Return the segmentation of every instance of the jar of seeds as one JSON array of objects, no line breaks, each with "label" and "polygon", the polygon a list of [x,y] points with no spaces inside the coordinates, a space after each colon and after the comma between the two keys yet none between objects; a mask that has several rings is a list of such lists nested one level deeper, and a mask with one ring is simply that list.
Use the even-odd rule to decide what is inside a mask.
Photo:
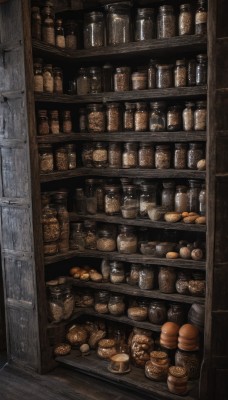
[{"label": "jar of seeds", "polygon": [[187,191],[187,187],[182,185],[180,185],[176,187],[175,202],[175,211],[180,213],[188,211],[188,200]]},{"label": "jar of seeds", "polygon": [[106,108],[107,129],[107,132],[117,132],[121,131],[122,127],[122,112],[120,103],[107,103]]},{"label": "jar of seeds", "polygon": [[174,86],[177,87],[185,87],[187,84],[187,70],[185,62],[185,60],[177,60],[176,62],[176,66],[174,70]]},{"label": "jar of seeds", "polygon": [[63,147],[58,147],[55,151],[55,164],[57,171],[67,171],[68,169],[68,152],[66,146],[61,146]]},{"label": "jar of seeds", "polygon": [[87,113],[86,108],[80,108],[79,111],[79,130],[82,134],[83,133],[87,132]]},{"label": "jar of seeds", "polygon": [[144,218],[148,217],[148,216],[147,212],[149,207],[153,207],[156,206],[156,184],[143,184],[145,185],[140,185],[140,191],[139,204],[139,208],[140,216]]},{"label": "jar of seeds", "polygon": [[167,312],[167,321],[173,322],[180,326],[182,326],[184,323],[186,319],[186,318],[183,306],[182,304],[174,303],[170,303],[169,308]]},{"label": "jar of seeds", "polygon": [[200,54],[195,58],[197,58],[196,73],[196,85],[199,86],[206,85],[207,83],[207,55],[205,54]]},{"label": "jar of seeds", "polygon": [[129,43],[131,40],[131,20],[130,16],[131,12],[131,6],[127,4],[116,3],[116,4],[106,6],[107,12],[107,45],[117,45],[125,43]]},{"label": "jar of seeds", "polygon": [[189,181],[189,187],[187,192],[188,200],[188,209],[190,212],[194,212],[198,213],[199,209],[199,195],[201,186],[200,181],[192,179],[190,180]]},{"label": "jar of seeds", "polygon": [[102,89],[101,74],[101,68],[99,67],[91,67],[89,68],[90,84],[90,93],[94,94],[97,93],[101,93]]},{"label": "jar of seeds", "polygon": [[39,146],[39,159],[40,173],[43,174],[53,172],[54,168],[54,162],[53,155],[52,146],[48,144],[44,144]]},{"label": "jar of seeds", "polygon": [[156,87],[161,89],[173,87],[173,65],[165,64],[156,64],[157,71],[156,74]]},{"label": "jar of seeds", "polygon": [[138,153],[138,164],[140,168],[154,168],[155,166],[155,156],[154,147],[149,143],[140,143],[140,145]]},{"label": "jar of seeds", "polygon": [[198,4],[197,9],[195,15],[195,34],[200,35],[206,35],[207,33],[207,5],[206,0],[198,0]]},{"label": "jar of seeds", "polygon": [[124,225],[120,227],[120,232],[117,238],[117,248],[119,253],[126,254],[133,254],[137,252],[137,246],[138,242],[137,241],[137,237],[134,232],[134,228],[130,226],[124,226]]},{"label": "jar of seeds", "polygon": [[134,131],[134,119],[135,103],[124,103],[125,107],[125,110],[123,116],[123,127],[125,131]]},{"label": "jar of seeds", "polygon": [[194,130],[197,131],[202,131],[206,130],[207,111],[207,102],[205,101],[199,101],[197,102],[196,103],[196,108],[194,112]]},{"label": "jar of seeds", "polygon": [[159,6],[159,10],[157,18],[157,35],[158,39],[174,37],[176,34],[176,20],[173,7],[169,5]]},{"label": "jar of seeds", "polygon": [[94,307],[95,311],[101,314],[106,314],[109,312],[108,308],[108,304],[110,295],[109,292],[105,291],[97,291],[95,294],[95,302]]},{"label": "jar of seeds", "polygon": [[94,12],[87,13],[85,14],[84,21],[84,26],[83,30],[84,38],[84,48],[87,49],[100,47],[104,46],[104,32],[105,27],[104,20],[104,16],[102,12],[92,11]]},{"label": "jar of seeds", "polygon": [[156,86],[156,68],[157,60],[150,59],[152,60],[149,61],[148,74],[148,89],[154,89]]},{"label": "jar of seeds", "polygon": [[120,213],[121,200],[120,193],[120,187],[118,186],[112,185],[108,185],[106,186],[105,187],[105,214],[108,215],[115,215]]},{"label": "jar of seeds", "polygon": [[54,93],[61,94],[63,93],[63,73],[61,68],[56,67],[53,69],[54,87]]},{"label": "jar of seeds", "polygon": [[49,118],[50,129],[50,133],[55,134],[59,134],[60,132],[59,116],[59,112],[56,110],[52,110],[49,115],[50,119]]},{"label": "jar of seeds", "polygon": [[147,72],[142,71],[140,72],[136,72],[132,73],[131,77],[132,83],[132,90],[143,90],[147,89],[147,83],[148,81]]},{"label": "jar of seeds", "polygon": [[46,64],[43,68],[43,91],[49,93],[53,93],[54,91],[54,82],[52,66],[51,64]]},{"label": "jar of seeds", "polygon": [[193,131],[194,127],[194,110],[195,104],[191,102],[186,102],[185,105],[185,107],[182,113],[183,130],[186,131]]},{"label": "jar of seeds", "polygon": [[134,115],[134,119],[135,131],[138,132],[143,132],[148,130],[148,115],[147,104],[144,102],[137,102],[136,105],[136,110]]},{"label": "jar of seeds", "polygon": [[42,93],[44,91],[43,82],[43,76],[42,59],[37,59],[35,60],[34,61],[34,92],[38,93]]},{"label": "jar of seeds", "polygon": [[125,310],[124,296],[120,295],[116,295],[112,294],[110,297],[108,305],[109,313],[112,315],[116,316],[120,316],[124,314]]},{"label": "jar of seeds", "polygon": [[94,148],[92,158],[94,167],[98,168],[102,168],[107,167],[108,163],[108,154],[107,147],[106,143],[100,142],[96,142]]},{"label": "jar of seeds", "polygon": [[60,228],[59,223],[56,217],[57,213],[54,209],[49,207],[50,206],[47,206],[43,208],[42,219],[43,243],[44,242],[45,243],[55,242],[59,239],[60,233]]},{"label": "jar of seeds", "polygon": [[63,26],[63,20],[60,18],[59,17],[56,21],[55,34],[55,44],[56,46],[61,48],[65,48],[65,41],[64,30],[62,24]]},{"label": "jar of seeds", "polygon": [[47,114],[47,110],[39,110],[38,113],[38,134],[41,135],[48,135],[50,133],[49,128],[49,126]]},{"label": "jar of seeds", "polygon": [[182,126],[182,117],[180,107],[177,105],[173,105],[168,108],[167,115],[167,130],[170,131],[177,131],[181,130]]},{"label": "jar of seeds", "polygon": [[176,291],[175,287],[176,279],[176,274],[175,270],[171,267],[160,267],[158,276],[158,280],[159,290],[163,293],[169,294],[177,292]]},{"label": "jar of seeds", "polygon": [[72,133],[72,126],[71,111],[63,111],[62,122],[62,127],[63,133],[69,134],[67,133]]},{"label": "jar of seeds", "polygon": [[77,79],[77,94],[80,95],[87,95],[89,92],[90,94],[90,78],[86,68],[80,68],[78,72]]},{"label": "jar of seeds", "polygon": [[84,167],[89,168],[93,167],[93,158],[94,144],[92,143],[83,143],[82,150],[82,163]]},{"label": "jar of seeds", "polygon": [[111,262],[110,263],[110,279],[111,283],[116,284],[124,283],[125,281],[125,275],[124,264],[121,262],[117,261],[113,261]]},{"label": "jar of seeds", "polygon": [[190,143],[187,157],[187,165],[189,169],[197,169],[197,162],[204,158],[204,156],[203,145],[200,143]]},{"label": "jar of seeds", "polygon": [[153,39],[155,36],[155,24],[154,13],[154,9],[150,8],[138,8],[137,11],[135,26],[135,41],[143,41]]},{"label": "jar of seeds", "polygon": [[84,221],[85,235],[85,248],[91,250],[95,250],[97,249],[97,245],[96,228],[96,222],[94,221],[86,220]]},{"label": "jar of seeds", "polygon": [[162,144],[156,146],[155,157],[155,168],[158,169],[169,169],[171,165],[171,156],[170,145]]},{"label": "jar of seeds", "polygon": [[108,162],[109,168],[121,168],[122,163],[122,159],[121,144],[117,142],[109,142],[108,155]]},{"label": "jar of seeds", "polygon": [[116,241],[111,230],[105,229],[100,229],[98,233],[97,244],[97,250],[104,252],[112,252],[116,250]]},{"label": "jar of seeds", "polygon": [[200,215],[205,216],[206,214],[206,185],[204,184],[202,184],[200,193],[199,194],[199,209]]},{"label": "jar of seeds", "polygon": [[165,131],[166,129],[166,115],[165,110],[166,106],[165,102],[161,101],[157,101],[159,102],[151,102],[150,104],[150,108],[151,110],[149,114],[149,130],[153,132]]},{"label": "jar of seeds", "polygon": [[174,204],[175,202],[175,182],[173,181],[165,181],[162,183],[163,187],[161,197],[161,202],[162,206],[167,208],[168,211],[173,211],[175,208]]},{"label": "jar of seeds", "polygon": [[193,33],[193,15],[190,4],[183,4],[181,5],[180,6],[180,10],[178,22],[178,30],[179,36],[188,35],[192,35]]},{"label": "jar of seeds", "polygon": [[117,70],[116,71],[114,75],[114,91],[119,92],[129,91],[130,89],[130,77],[131,69],[128,67],[119,67],[115,69]]},{"label": "jar of seeds", "polygon": [[73,170],[76,169],[77,164],[76,161],[76,153],[75,144],[66,144],[66,146],[68,157],[68,168],[69,170]]},{"label": "jar of seeds", "polygon": [[89,104],[91,105],[87,105],[87,119],[88,131],[91,133],[101,133],[105,131],[105,113],[102,104]]},{"label": "jar of seeds", "polygon": [[135,185],[127,184],[123,186],[122,204],[125,209],[126,214],[128,209],[129,209],[129,211],[133,208],[139,207],[138,206],[138,201],[136,187]]},{"label": "jar of seeds", "polygon": [[138,161],[137,148],[137,144],[135,143],[124,143],[124,150],[122,156],[122,167],[125,168],[133,168],[137,167]]},{"label": "jar of seeds", "polygon": [[189,291],[191,295],[196,296],[203,297],[205,296],[206,288],[206,283],[204,274],[200,272],[194,273],[193,274],[193,280],[192,278],[189,282]]},{"label": "jar of seeds", "polygon": [[138,284],[140,289],[145,290],[149,290],[153,289],[154,285],[154,271],[152,267],[151,266],[143,265],[139,272],[139,279]]},{"label": "jar of seeds", "polygon": [[72,20],[68,20],[65,25],[65,38],[66,48],[73,50],[76,50],[77,48],[77,27],[76,23]]},{"label": "jar of seeds", "polygon": [[174,162],[174,168],[177,169],[186,169],[187,165],[187,144],[183,143],[175,143]]}]

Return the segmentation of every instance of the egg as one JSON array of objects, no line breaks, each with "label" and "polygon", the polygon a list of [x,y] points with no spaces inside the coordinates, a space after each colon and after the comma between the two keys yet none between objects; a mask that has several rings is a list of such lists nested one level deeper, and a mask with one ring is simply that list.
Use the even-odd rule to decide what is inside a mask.
[{"label": "egg", "polygon": [[167,322],[161,326],[161,332],[167,336],[172,337],[178,336],[179,329],[180,329],[179,325],[173,322]]},{"label": "egg", "polygon": [[83,353],[88,353],[90,349],[89,345],[86,343],[84,345],[83,343],[80,347],[80,352]]},{"label": "egg", "polygon": [[199,334],[199,331],[197,327],[191,324],[185,324],[180,328],[179,332],[179,336],[180,338],[189,339],[197,339]]}]

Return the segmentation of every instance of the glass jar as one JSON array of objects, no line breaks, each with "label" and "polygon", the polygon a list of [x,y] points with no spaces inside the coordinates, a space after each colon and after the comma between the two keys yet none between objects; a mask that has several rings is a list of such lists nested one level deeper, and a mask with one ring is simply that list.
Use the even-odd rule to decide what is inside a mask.
[{"label": "glass jar", "polygon": [[116,71],[114,75],[114,91],[117,92],[122,92],[129,91],[130,89],[130,77],[131,69],[128,67],[120,67],[116,68]]},{"label": "glass jar", "polygon": [[200,35],[206,35],[207,33],[207,5],[206,0],[198,0],[198,4],[197,9],[195,15],[195,34]]},{"label": "glass jar", "polygon": [[110,297],[108,305],[108,309],[110,314],[116,316],[120,316],[124,314],[125,310],[124,296],[120,295],[110,295]]},{"label": "glass jar", "polygon": [[160,301],[154,301],[150,303],[148,312],[148,316],[149,320],[152,324],[161,325],[167,320],[167,312],[166,307],[164,302]]},{"label": "glass jar", "polygon": [[72,20],[67,20],[65,26],[65,42],[66,48],[70,49],[71,50],[76,50],[77,48],[77,35],[76,33],[77,27],[76,23]]},{"label": "glass jar", "polygon": [[154,271],[152,267],[150,266],[143,265],[139,272],[139,276],[138,283],[140,289],[145,290],[150,290],[154,288]]},{"label": "glass jar", "polygon": [[52,45],[55,45],[55,33],[54,24],[53,7],[49,6],[45,6],[42,11],[42,26],[41,30],[42,34],[42,41]]},{"label": "glass jar", "polygon": [[163,187],[161,197],[161,202],[162,206],[167,208],[168,211],[173,211],[175,207],[175,182],[173,181],[165,181],[162,183]]},{"label": "glass jar", "polygon": [[50,110],[49,119],[50,133],[54,134],[58,134],[60,133],[59,116],[59,112],[56,110],[52,110],[51,112]]},{"label": "glass jar", "polygon": [[180,185],[176,187],[175,202],[175,211],[180,213],[185,212],[187,211],[188,207],[188,200],[187,191],[187,187],[182,185]]},{"label": "glass jar", "polygon": [[187,144],[183,143],[175,143],[174,162],[174,168],[177,169],[186,169],[187,165]]},{"label": "glass jar", "polygon": [[187,393],[188,389],[187,385],[188,377],[188,373],[186,369],[187,368],[173,366],[169,368],[168,375],[167,383],[169,391],[174,394],[180,395],[184,395]]},{"label": "glass jar", "polygon": [[139,281],[139,275],[141,267],[141,265],[137,264],[132,264],[131,266],[129,279],[128,283],[133,286],[134,286],[138,285]]},{"label": "glass jar", "polygon": [[134,131],[134,119],[135,103],[124,103],[125,107],[125,110],[123,116],[123,127],[125,131]]},{"label": "glass jar", "polygon": [[196,109],[194,112],[194,130],[197,131],[202,131],[206,130],[207,114],[207,102],[205,101],[199,101],[197,102],[196,103]]},{"label": "glass jar", "polygon": [[89,104],[91,105],[87,105],[87,117],[88,131],[91,133],[103,133],[105,130],[105,113],[102,104]]},{"label": "glass jar", "polygon": [[189,187],[187,192],[188,200],[188,211],[198,213],[199,209],[199,198],[200,188],[201,186],[200,181],[196,180],[192,179],[194,180],[189,180]]},{"label": "glass jar", "polygon": [[206,185],[204,184],[202,184],[200,193],[199,194],[199,211],[200,215],[205,216],[206,214]]},{"label": "glass jar", "polygon": [[96,222],[94,221],[85,220],[84,224],[85,230],[85,248],[91,250],[95,250],[97,249],[97,245],[96,228]]},{"label": "glass jar", "polygon": [[60,227],[60,237],[58,243],[58,251],[61,253],[65,253],[69,251],[69,235],[70,231],[69,214],[67,210],[67,192],[56,192],[54,195],[54,201],[57,212],[57,217]]},{"label": "glass jar", "polygon": [[199,54],[201,55],[197,55],[196,60],[197,58],[196,73],[196,85],[199,86],[206,85],[207,83],[207,55],[205,54]]},{"label": "glass jar", "polygon": [[117,238],[117,248],[119,253],[126,254],[133,254],[137,252],[137,237],[134,232],[134,228],[130,226],[126,226],[122,225],[120,229],[120,232]]},{"label": "glass jar", "polygon": [[122,163],[122,159],[121,144],[117,142],[109,142],[108,155],[108,162],[109,168],[121,168]]},{"label": "glass jar", "polygon": [[95,181],[96,189],[97,207],[97,211],[100,212],[104,212],[104,195],[105,197],[104,190],[104,180],[102,179],[96,179]]},{"label": "glass jar", "polygon": [[37,40],[41,40],[41,19],[40,8],[38,7],[32,7],[31,12],[31,32],[32,38]]},{"label": "glass jar", "polygon": [[101,93],[102,89],[101,74],[101,68],[99,67],[91,67],[89,68],[90,84],[90,93],[94,94],[97,93]]},{"label": "glass jar", "polygon": [[44,144],[39,146],[39,161],[40,173],[43,174],[53,172],[54,168],[54,162],[53,155],[52,146],[48,144]]},{"label": "glass jar", "polygon": [[192,11],[191,6],[190,4],[183,4],[181,5],[180,6],[180,10],[178,24],[178,28],[179,36],[188,35],[192,35],[193,33],[193,15]]},{"label": "glass jar", "polygon": [[194,59],[192,59],[188,61],[187,66],[187,85],[190,86],[195,86],[196,84],[196,60]]},{"label": "glass jar", "polygon": [[92,143],[83,143],[82,150],[82,162],[83,166],[89,168],[93,167],[93,158],[94,144]]},{"label": "glass jar", "polygon": [[155,157],[155,168],[158,169],[169,169],[171,165],[171,156],[170,145],[158,145],[156,146]]},{"label": "glass jar", "polygon": [[104,20],[104,16],[102,12],[98,12],[95,11],[85,14],[84,21],[84,26],[83,30],[84,38],[84,48],[87,49],[100,47],[104,46],[104,32],[105,27]]},{"label": "glass jar", "polygon": [[205,297],[206,289],[206,282],[205,278],[204,273],[197,272],[196,274],[196,272],[191,275],[193,275],[193,279],[189,280],[189,293],[194,296]]},{"label": "glass jar", "polygon": [[136,72],[132,73],[131,77],[132,85],[132,90],[143,90],[147,89],[148,81],[147,72],[141,71],[143,72]]},{"label": "glass jar", "polygon": [[130,13],[131,9],[129,5],[123,5],[120,4],[116,5],[107,6],[107,45],[117,45],[125,43],[129,43],[131,40],[131,24]]},{"label": "glass jar", "polygon": [[174,86],[177,87],[183,87],[187,86],[187,70],[185,60],[176,60],[176,66],[174,70]]},{"label": "glass jar", "polygon": [[85,198],[86,210],[88,214],[95,215],[97,211],[97,201],[95,184],[95,180],[93,179],[86,179],[85,182]]},{"label": "glass jar", "polygon": [[160,267],[158,277],[158,283],[160,292],[168,294],[175,293],[176,291],[175,287],[176,279],[176,274],[175,270],[171,267],[167,267],[163,266],[165,267]]},{"label": "glass jar", "polygon": [[76,169],[77,165],[76,152],[75,148],[75,144],[66,144],[67,153],[68,157],[68,168],[69,170],[73,170]]},{"label": "glass jar", "polygon": [[135,143],[124,143],[124,150],[122,154],[122,167],[125,168],[133,168],[137,167],[138,161],[137,148],[137,144]]},{"label": "glass jar", "polygon": [[154,89],[156,86],[156,68],[157,60],[150,59],[152,60],[149,61],[148,74],[148,89]]},{"label": "glass jar", "polygon": [[124,185],[123,188],[122,204],[125,209],[130,209],[134,208],[138,206],[138,202],[137,195],[136,186],[134,185],[126,184],[128,185]]},{"label": "glass jar", "polygon": [[154,147],[149,143],[140,143],[140,145],[138,153],[138,164],[140,168],[154,168],[155,164],[155,156]]},{"label": "glass jar", "polygon": [[77,188],[75,189],[74,202],[74,211],[78,214],[79,214],[83,215],[85,212],[85,197],[83,188]]},{"label": "glass jar", "polygon": [[75,302],[74,296],[72,291],[71,287],[66,287],[64,288],[63,289],[63,319],[65,320],[69,319],[72,315],[74,310]]},{"label": "glass jar", "polygon": [[39,110],[38,113],[38,134],[43,136],[44,135],[48,135],[50,133],[48,119],[47,114],[47,110]]},{"label": "glass jar", "polygon": [[112,230],[102,229],[98,232],[97,246],[97,250],[104,252],[112,252],[116,250],[116,241],[113,235],[113,231]]},{"label": "glass jar", "polygon": [[204,158],[203,145],[199,143],[190,143],[187,157],[187,165],[189,169],[197,169],[197,162]]},{"label": "glass jar", "polygon": [[153,39],[155,36],[155,24],[154,13],[154,9],[150,8],[138,8],[137,11],[135,26],[135,41],[141,41]]},{"label": "glass jar", "polygon": [[144,102],[137,102],[136,104],[136,108],[134,116],[134,120],[135,130],[137,132],[143,132],[148,130],[148,115],[147,104]]},{"label": "glass jar", "polygon": [[200,355],[199,351],[190,352],[177,349],[175,355],[175,365],[181,367],[185,367],[188,372],[188,376],[190,380],[192,380],[199,379],[200,375],[201,363]]},{"label": "glass jar", "polygon": [[80,68],[78,72],[77,79],[77,94],[80,95],[87,95],[89,92],[90,94],[90,78],[86,68]]},{"label": "glass jar", "polygon": [[182,113],[183,130],[186,131],[193,131],[194,127],[194,108],[195,104],[191,102],[186,102],[185,105],[185,107]]},{"label": "glass jar", "polygon": [[95,295],[95,302],[94,307],[95,311],[101,314],[106,314],[109,312],[108,308],[108,304],[110,295],[109,292],[105,291],[97,291]]},{"label": "glass jar", "polygon": [[52,66],[51,64],[46,64],[43,68],[43,91],[47,93],[53,93],[54,91],[54,82]]},{"label": "glass jar", "polygon": [[158,39],[174,37],[176,34],[176,20],[173,7],[169,5],[159,6],[159,10],[157,18],[157,35]]},{"label": "glass jar", "polygon": [[107,103],[106,106],[106,114],[107,128],[107,132],[117,132],[121,131],[122,127],[122,112],[120,103]]},{"label": "glass jar", "polygon": [[189,294],[189,290],[188,285],[189,287],[190,274],[185,272],[179,272],[177,276],[176,285],[175,284],[177,293],[187,295]]},{"label": "glass jar", "polygon": [[65,39],[64,30],[62,24],[63,24],[63,20],[60,18],[59,17],[56,21],[55,32],[55,44],[56,46],[61,48],[65,48]]},{"label": "glass jar", "polygon": [[54,87],[54,93],[61,94],[63,93],[63,73],[61,68],[56,67],[53,69]]},{"label": "glass jar", "polygon": [[165,131],[166,129],[166,112],[165,114],[166,103],[162,101],[157,101],[159,102],[151,102],[150,104],[150,108],[151,110],[149,116],[149,130],[153,132]]},{"label": "glass jar", "polygon": [[84,108],[80,108],[79,111],[79,130],[82,134],[83,133],[87,132],[87,112],[85,106]]},{"label": "glass jar", "polygon": [[110,216],[115,215],[120,213],[121,202],[120,191],[120,187],[118,186],[112,185],[108,185],[106,186],[105,187],[105,214]]},{"label": "glass jar", "polygon": [[165,65],[156,64],[157,71],[156,74],[156,87],[161,89],[173,87],[173,65]]},{"label": "glass jar", "polygon": [[121,262],[117,261],[113,261],[111,262],[110,263],[110,279],[111,283],[116,284],[124,283],[125,281],[125,275],[124,264]]},{"label": "glass jar", "polygon": [[105,92],[109,92],[114,90],[113,73],[113,67],[112,65],[107,63],[108,64],[103,65],[102,68],[102,91]]},{"label": "glass jar", "polygon": [[52,288],[50,285],[49,289],[48,298],[48,318],[50,322],[57,323],[63,320],[64,314],[63,294],[61,289],[57,286],[53,286]]},{"label": "glass jar", "polygon": [[171,303],[167,312],[167,319],[169,322],[173,322],[180,326],[181,326],[184,324],[186,317],[185,319],[185,314],[184,309],[182,304],[176,303]]},{"label": "glass jar", "polygon": [[153,207],[156,206],[156,184],[143,184],[145,185],[140,185],[140,189],[139,208],[140,216],[144,218],[148,217],[148,216],[147,212],[149,207]]},{"label": "glass jar", "polygon": [[42,93],[44,91],[43,82],[43,72],[42,63],[42,59],[38,59],[34,60],[34,92],[38,93]]},{"label": "glass jar", "polygon": [[182,126],[182,119],[180,107],[177,105],[173,105],[168,108],[167,115],[167,130],[170,131],[177,131],[181,130]]},{"label": "glass jar", "polygon": [[58,172],[59,171],[67,171],[68,169],[68,152],[66,146],[61,146],[63,147],[58,147],[55,151],[55,166]]},{"label": "glass jar", "polygon": [[54,242],[58,240],[60,235],[60,230],[59,223],[56,217],[57,213],[54,209],[49,207],[50,206],[47,206],[43,208],[42,221],[42,225],[43,239],[44,243]]},{"label": "glass jar", "polygon": [[68,133],[72,133],[72,124],[71,111],[65,111],[67,110],[63,111],[62,118],[62,129],[63,133],[70,134]]},{"label": "glass jar", "polygon": [[105,282],[109,282],[110,280],[110,269],[111,271],[110,265],[110,261],[107,259],[103,259],[101,265],[101,272],[103,279],[101,279]]},{"label": "glass jar", "polygon": [[93,157],[92,155],[93,163],[94,167],[99,168],[107,167],[108,159],[108,154],[107,147],[106,143],[100,142],[96,142],[95,145],[93,152]]},{"label": "glass jar", "polygon": [[137,328],[133,328],[133,333],[130,348],[131,359],[133,364],[138,367],[143,368],[145,367],[145,363],[150,360],[150,353],[154,348],[154,342],[152,338],[152,332],[144,329]]},{"label": "glass jar", "polygon": [[71,95],[73,95],[77,94],[77,84],[76,77],[72,78],[69,82],[68,80],[68,88],[67,93]]}]

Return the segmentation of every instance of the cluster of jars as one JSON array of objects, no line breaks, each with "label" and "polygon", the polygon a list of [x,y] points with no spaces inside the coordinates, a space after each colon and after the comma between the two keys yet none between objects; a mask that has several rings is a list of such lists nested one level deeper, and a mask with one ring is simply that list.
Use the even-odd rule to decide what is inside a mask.
[{"label": "cluster of jars", "polygon": [[63,110],[62,112],[57,110],[38,110],[37,115],[37,133],[42,136],[52,134],[66,133],[71,133],[72,131],[72,124],[71,111],[67,110]]},{"label": "cluster of jars", "polygon": [[[131,4],[124,3],[117,3],[106,6],[106,13],[95,11],[84,14],[83,35],[83,44],[85,49],[100,47],[107,45],[117,45],[134,41],[143,41],[158,38],[158,39],[171,37],[196,34],[203,35],[207,34],[207,5],[206,0],[198,0],[198,4],[195,10],[190,4],[181,4],[178,9],[170,5],[162,5],[158,9],[148,8],[142,8],[136,9],[136,13],[132,13]],[[39,7],[32,7],[32,37],[39,40],[41,39],[47,43],[64,48],[76,49],[79,46],[78,33],[80,23],[75,21],[67,21],[63,28],[63,21],[59,17],[55,22],[52,2],[47,1],[40,13]]]},{"label": "cluster of jars", "polygon": [[42,193],[41,197],[42,207],[42,221],[43,241],[44,255],[48,256],[57,254],[58,253],[66,253],[69,249],[69,237],[70,231],[69,214],[67,210],[67,191],[62,191],[60,192],[55,192],[51,194],[47,192]]},{"label": "cluster of jars", "polygon": [[147,132],[145,131],[156,132],[168,131],[171,132],[183,130],[187,132],[194,131],[205,131],[207,120],[207,102],[202,100],[195,103],[187,101],[184,106],[179,104],[168,105],[163,101],[155,101],[148,104],[146,102],[124,103],[124,108],[121,103],[111,102],[113,103],[107,103],[105,108],[103,104],[93,103],[79,109],[79,129],[81,133],[88,132],[93,134],[107,132],[112,133],[124,131]]},{"label": "cluster of jars", "polygon": [[34,66],[33,70],[34,76],[34,91],[37,93],[51,93],[62,94],[63,92],[63,71],[61,68],[54,66],[51,64],[43,64],[43,59],[41,58],[37,58],[35,59],[34,60]]},{"label": "cluster of jars", "polygon": [[45,174],[50,173],[54,171],[66,171],[76,169],[76,153],[75,144],[63,144],[54,148],[51,144],[39,144],[39,165],[41,174]]},{"label": "cluster of jars", "polygon": [[75,306],[75,300],[73,292],[71,287],[66,282],[65,276],[56,280],[51,280],[46,283],[47,291],[47,302],[48,318],[50,322],[57,323],[63,320],[69,319],[73,313]]}]

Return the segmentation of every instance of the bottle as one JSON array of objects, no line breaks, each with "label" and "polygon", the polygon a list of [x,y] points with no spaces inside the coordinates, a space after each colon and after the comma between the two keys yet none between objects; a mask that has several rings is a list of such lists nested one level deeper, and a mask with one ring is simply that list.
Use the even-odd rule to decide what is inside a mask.
[{"label": "bottle", "polygon": [[[54,21],[53,10],[53,6],[51,2],[46,2],[46,4],[42,11],[42,20],[43,18],[42,25],[42,40],[47,43],[53,45],[55,45],[55,36]],[[50,5],[47,4],[50,3]]]},{"label": "bottle", "polygon": [[63,24],[63,20],[60,18],[59,17],[56,21],[55,34],[55,42],[56,46],[61,48],[65,48],[65,41],[64,30],[62,24]]},{"label": "bottle", "polygon": [[90,94],[90,78],[86,68],[80,68],[78,72],[77,79],[77,94],[80,95],[87,95],[89,92]]},{"label": "bottle", "polygon": [[183,130],[186,131],[193,131],[194,127],[194,108],[195,104],[191,102],[186,102],[185,105],[185,107],[182,113]]},{"label": "bottle", "polygon": [[196,85],[199,86],[206,85],[207,83],[207,55],[205,54],[200,54],[195,58],[197,58],[196,73]]},{"label": "bottle", "polygon": [[68,134],[72,132],[72,126],[71,111],[65,111],[67,110],[63,111],[62,129],[63,133],[64,133]]},{"label": "bottle", "polygon": [[198,6],[195,15],[195,34],[200,35],[206,35],[207,33],[207,8],[206,6],[207,4],[205,0],[198,0]]},{"label": "bottle", "polygon": [[39,110],[38,113],[38,134],[41,135],[48,135],[50,133],[48,119],[47,114],[47,110]]},{"label": "bottle", "polygon": [[151,110],[149,114],[149,130],[153,132],[166,131],[166,116],[165,109],[166,105],[165,102],[161,101],[156,101],[158,102],[151,102],[150,104],[150,108]]},{"label": "bottle", "polygon": [[50,110],[49,119],[50,129],[50,133],[55,134],[59,134],[60,132],[59,115],[59,114],[58,110],[52,110],[51,112]]},{"label": "bottle", "polygon": [[43,60],[39,58],[34,60],[34,92],[37,93],[42,93],[44,90],[44,86],[43,88],[44,83],[43,76],[43,70],[42,66]]}]

